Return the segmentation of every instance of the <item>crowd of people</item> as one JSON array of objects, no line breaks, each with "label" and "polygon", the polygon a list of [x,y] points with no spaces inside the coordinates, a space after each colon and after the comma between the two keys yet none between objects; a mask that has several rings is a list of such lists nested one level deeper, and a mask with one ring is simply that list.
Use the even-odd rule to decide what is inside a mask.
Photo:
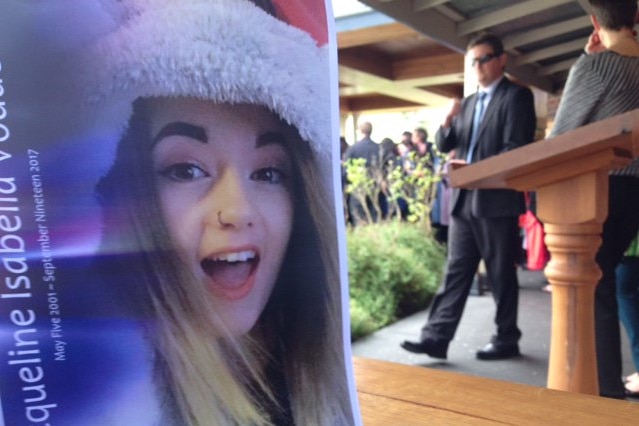
[{"label": "crowd of people", "polygon": [[[428,131],[419,126],[412,131],[403,131],[399,143],[386,136],[378,143],[371,139],[373,125],[367,121],[358,125],[359,138],[353,145],[349,145],[344,137],[341,138],[341,155],[345,188],[352,179],[348,175],[349,165],[355,160],[363,161],[368,177],[373,184],[376,194],[369,194],[365,197],[353,195],[357,190],[346,190],[346,222],[354,226],[368,222],[376,222],[382,219],[397,217],[407,221],[411,212],[420,204],[430,206],[429,218],[435,230],[435,236],[439,242],[446,242],[447,209],[448,189],[446,172],[446,161],[449,156],[437,151],[432,142],[428,140]],[[419,192],[414,181],[418,176],[427,178],[421,185],[426,187],[424,191]],[[392,179],[399,179],[403,181],[401,185],[392,188]],[[415,203],[412,207],[411,201]]]}]

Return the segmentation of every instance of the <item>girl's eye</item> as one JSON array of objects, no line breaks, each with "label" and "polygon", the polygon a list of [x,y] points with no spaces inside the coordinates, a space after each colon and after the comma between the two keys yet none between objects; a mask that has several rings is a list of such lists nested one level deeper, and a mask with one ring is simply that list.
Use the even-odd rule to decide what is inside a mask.
[{"label": "girl's eye", "polygon": [[158,172],[162,176],[178,182],[186,182],[209,176],[206,172],[198,166],[190,163],[178,163],[167,166]]},{"label": "girl's eye", "polygon": [[277,168],[273,167],[266,167],[257,170],[251,174],[251,179],[256,180],[263,181],[267,183],[274,184],[281,184],[286,182],[288,176],[281,170]]}]

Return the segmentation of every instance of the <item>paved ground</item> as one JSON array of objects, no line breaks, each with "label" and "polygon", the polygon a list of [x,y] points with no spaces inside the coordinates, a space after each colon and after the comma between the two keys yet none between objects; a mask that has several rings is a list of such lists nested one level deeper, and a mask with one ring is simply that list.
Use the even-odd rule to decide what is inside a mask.
[{"label": "paved ground", "polygon": [[[501,361],[480,361],[475,358],[475,352],[488,342],[494,329],[492,321],[494,313],[494,304],[490,292],[479,296],[470,296],[455,338],[450,344],[446,361],[437,360],[424,355],[412,354],[400,348],[399,343],[404,340],[417,340],[421,328],[427,319],[427,311],[423,311],[402,320],[354,343],[352,347],[353,355],[370,358],[457,372],[542,387],[546,386],[550,336],[551,310],[551,295],[541,290],[546,283],[543,272],[519,271],[520,291],[519,325],[523,334],[520,346],[522,357]],[[627,340],[622,329],[624,365],[624,375],[634,372]]]}]

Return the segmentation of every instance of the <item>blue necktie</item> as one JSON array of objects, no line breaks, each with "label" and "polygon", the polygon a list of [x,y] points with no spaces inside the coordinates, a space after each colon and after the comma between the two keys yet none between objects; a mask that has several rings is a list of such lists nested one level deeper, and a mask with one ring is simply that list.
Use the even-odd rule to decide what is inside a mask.
[{"label": "blue necktie", "polygon": [[484,100],[487,94],[484,92],[479,92],[474,111],[473,124],[469,148],[466,158],[467,163],[471,163],[475,149],[477,144],[477,140],[479,131],[479,126],[481,122],[483,116],[484,110]]}]

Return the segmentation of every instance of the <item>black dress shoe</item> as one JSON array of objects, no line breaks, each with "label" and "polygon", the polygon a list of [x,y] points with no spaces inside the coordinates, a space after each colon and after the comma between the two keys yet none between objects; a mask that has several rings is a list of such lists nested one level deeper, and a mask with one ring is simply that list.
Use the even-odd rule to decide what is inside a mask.
[{"label": "black dress shoe", "polygon": [[625,397],[635,399],[639,399],[639,392],[634,392],[626,388],[624,389],[625,393]]},{"label": "black dress shoe", "polygon": [[423,340],[425,341],[417,342],[405,341],[400,344],[401,347],[406,350],[413,353],[429,355],[431,357],[441,359],[447,359],[447,353],[448,343],[443,343],[435,342],[427,340]]},{"label": "black dress shoe", "polygon": [[516,357],[520,355],[519,347],[517,343],[511,344],[503,344],[495,343],[491,342],[485,346],[481,349],[477,351],[476,355],[477,359],[482,360],[501,360],[508,359]]}]

